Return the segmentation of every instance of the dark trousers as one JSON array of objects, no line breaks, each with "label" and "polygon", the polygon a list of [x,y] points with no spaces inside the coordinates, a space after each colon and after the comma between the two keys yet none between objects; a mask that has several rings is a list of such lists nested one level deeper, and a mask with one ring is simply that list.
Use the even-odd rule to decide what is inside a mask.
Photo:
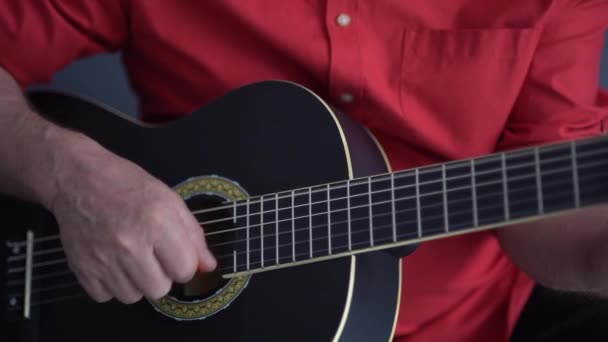
[{"label": "dark trousers", "polygon": [[512,337],[511,342],[525,342],[572,341],[578,342],[597,341],[608,342],[608,299],[599,299],[592,296],[560,292],[537,285],[534,290],[517,323]]}]

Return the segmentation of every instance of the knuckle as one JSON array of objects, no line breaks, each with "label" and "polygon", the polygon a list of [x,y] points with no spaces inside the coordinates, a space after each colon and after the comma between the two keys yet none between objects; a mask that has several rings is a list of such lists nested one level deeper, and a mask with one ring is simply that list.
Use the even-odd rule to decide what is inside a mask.
[{"label": "knuckle", "polygon": [[120,254],[129,256],[133,256],[137,254],[138,246],[137,241],[126,234],[122,234],[115,237],[115,245],[117,250]]},{"label": "knuckle", "polygon": [[93,259],[96,263],[98,265],[101,267],[109,267],[111,263],[111,259],[110,259],[106,250],[105,249],[98,246],[92,246],[91,251],[91,255]]},{"label": "knuckle", "polygon": [[148,208],[149,210],[145,215],[145,220],[149,222],[149,224],[156,226],[158,225],[162,225],[163,221],[167,220],[166,219],[165,210],[167,209],[161,204],[154,204]]}]

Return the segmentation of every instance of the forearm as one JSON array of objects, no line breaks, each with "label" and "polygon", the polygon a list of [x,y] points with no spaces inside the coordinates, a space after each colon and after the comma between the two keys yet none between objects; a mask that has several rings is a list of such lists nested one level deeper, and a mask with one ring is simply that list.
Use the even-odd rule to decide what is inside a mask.
[{"label": "forearm", "polygon": [[55,191],[54,177],[58,162],[57,156],[62,153],[62,146],[80,140],[85,140],[82,136],[51,123],[33,111],[28,105],[19,87],[12,77],[0,67],[0,192],[5,194],[40,203],[47,206],[51,200]]},{"label": "forearm", "polygon": [[546,286],[557,289],[598,294],[604,296],[608,296],[608,204],[596,207],[532,222],[528,222],[497,230],[497,234],[503,248],[508,256],[521,268],[537,281]]}]

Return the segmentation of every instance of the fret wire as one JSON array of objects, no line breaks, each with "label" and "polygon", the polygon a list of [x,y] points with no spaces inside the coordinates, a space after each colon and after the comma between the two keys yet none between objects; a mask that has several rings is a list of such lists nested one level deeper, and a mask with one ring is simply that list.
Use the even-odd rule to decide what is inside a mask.
[{"label": "fret wire", "polygon": [[394,178],[395,174],[391,172],[391,179],[390,177],[391,183],[391,199],[392,215],[393,235],[393,241],[395,241],[395,243],[397,239],[396,228],[396,219],[395,198],[395,180]]},{"label": "fret wire", "polygon": [[415,182],[416,188],[415,186],[416,194],[416,199],[417,221],[417,225],[418,237],[422,237],[422,231],[421,212],[421,208],[419,178],[419,168],[415,168]]},{"label": "fret wire", "polygon": [[247,265],[247,270],[251,269],[250,268],[250,219],[249,215],[250,211],[250,204],[249,199],[247,199],[246,212],[246,247],[247,251],[246,255]]},{"label": "fret wire", "polygon": [[264,202],[263,195],[260,199],[260,234],[261,254],[261,266],[263,269],[264,265],[264,213]]},{"label": "fret wire", "polygon": [[369,210],[368,208],[369,214],[369,226],[370,246],[374,246],[373,224],[373,217],[372,213],[373,211],[372,198],[371,177],[368,177],[368,204]]},{"label": "fret wire", "polygon": [[577,154],[575,140],[570,143],[572,163],[572,169],[573,175],[575,208],[580,208],[580,194],[578,174],[577,158]]},{"label": "fret wire", "polygon": [[350,252],[352,250],[352,246],[351,225],[351,212],[350,191],[350,180],[347,180],[346,184],[347,196],[346,194],[347,200],[347,219],[348,239],[348,246]]},{"label": "fret wire", "polygon": [[237,203],[235,200],[233,203],[233,223],[236,224],[237,222],[237,214],[236,216],[237,208]]},{"label": "fret wire", "polygon": [[291,214],[292,220],[291,218],[292,236],[292,261],[296,262],[295,261],[295,196],[295,190],[291,190]]},{"label": "fret wire", "polygon": [[503,193],[504,211],[505,221],[509,221],[510,219],[510,210],[509,206],[508,189],[507,179],[506,158],[506,153],[503,152],[501,155],[502,177],[503,189]]},{"label": "fret wire", "polygon": [[235,248],[233,251],[233,267],[235,274],[237,271],[237,252]]},{"label": "fret wire", "polygon": [[473,210],[473,227],[477,227],[478,226],[477,193],[476,185],[475,172],[475,164],[474,159],[470,159],[471,181],[472,198]]},{"label": "fret wire", "polygon": [[444,229],[446,233],[449,232],[449,220],[448,209],[447,194],[446,165],[442,163],[442,179],[443,199],[444,221],[444,225],[445,225]]},{"label": "fret wire", "polygon": [[328,247],[329,255],[332,255],[332,246],[331,241],[332,243],[331,232],[331,205],[330,188],[330,184],[326,184],[327,198],[327,215],[328,223],[327,227],[328,243]]},{"label": "fret wire", "polygon": [[310,258],[314,257],[313,256],[312,237],[313,237],[312,228],[312,216],[313,218],[312,209],[312,188],[308,187],[309,211],[309,248]]},{"label": "fret wire", "polygon": [[276,245],[275,258],[275,264],[278,265],[279,263],[279,200],[278,193],[275,193],[275,241]]},{"label": "fret wire", "polygon": [[534,150],[535,168],[536,178],[537,194],[538,206],[538,210],[540,215],[544,214],[544,207],[542,189],[542,184],[541,175],[539,149],[537,146]]}]

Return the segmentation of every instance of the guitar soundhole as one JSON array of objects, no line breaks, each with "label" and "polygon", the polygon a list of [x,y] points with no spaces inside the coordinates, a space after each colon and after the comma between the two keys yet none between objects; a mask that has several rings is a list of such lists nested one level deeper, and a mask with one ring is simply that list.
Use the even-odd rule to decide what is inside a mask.
[{"label": "guitar soundhole", "polygon": [[[224,208],[225,199],[219,196],[206,194],[204,195],[197,195],[189,198],[186,202],[190,210],[192,211],[205,232],[207,243],[218,262],[218,266],[216,270],[222,270],[222,256],[230,255],[232,251],[227,241],[235,238],[235,233],[226,233],[216,234],[221,231],[230,230],[233,226],[231,216],[232,211],[230,207]],[[197,273],[191,281],[185,284],[174,284],[174,285],[169,295],[181,300],[188,301],[202,300],[212,295],[227,284],[228,280],[222,278],[219,271],[208,273]]]}]

